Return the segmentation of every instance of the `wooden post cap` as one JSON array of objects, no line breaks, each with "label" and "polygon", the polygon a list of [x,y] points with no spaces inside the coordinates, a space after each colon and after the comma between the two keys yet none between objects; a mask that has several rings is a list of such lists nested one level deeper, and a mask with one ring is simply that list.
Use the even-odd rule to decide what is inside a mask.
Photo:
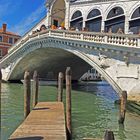
[{"label": "wooden post cap", "polygon": [[33,78],[34,79],[38,78],[38,74],[37,71],[34,71]]},{"label": "wooden post cap", "polygon": [[71,67],[67,67],[66,70],[66,75],[71,75],[72,74]]},{"label": "wooden post cap", "polygon": [[127,99],[127,91],[122,91],[122,97],[125,99]]},{"label": "wooden post cap", "polygon": [[57,100],[60,102],[62,102],[63,96],[62,98],[63,94],[62,96],[63,92],[63,84],[64,76],[62,72],[59,72],[58,79],[58,95]]},{"label": "wooden post cap", "polygon": [[59,72],[59,78],[63,79],[62,78],[64,77],[62,72]]},{"label": "wooden post cap", "polygon": [[25,71],[24,78],[25,79],[30,79],[30,72],[29,71]]}]

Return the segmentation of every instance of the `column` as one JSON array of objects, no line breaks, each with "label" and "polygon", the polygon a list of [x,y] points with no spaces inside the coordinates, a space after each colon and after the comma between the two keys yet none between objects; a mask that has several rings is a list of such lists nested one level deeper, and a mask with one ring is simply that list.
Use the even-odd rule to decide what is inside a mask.
[{"label": "column", "polygon": [[124,29],[126,31],[123,33],[128,34],[129,30],[129,17],[127,16],[125,16],[125,25]]}]

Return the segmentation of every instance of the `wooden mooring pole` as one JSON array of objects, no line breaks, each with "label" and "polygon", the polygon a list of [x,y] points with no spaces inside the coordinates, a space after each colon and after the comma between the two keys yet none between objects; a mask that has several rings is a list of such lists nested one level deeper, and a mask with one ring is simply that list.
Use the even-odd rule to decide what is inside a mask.
[{"label": "wooden mooring pole", "polygon": [[30,112],[30,103],[31,89],[30,76],[30,75],[29,71],[26,71],[24,75],[24,117],[26,118]]},{"label": "wooden mooring pole", "polygon": [[114,131],[106,130],[104,138],[104,140],[115,140],[113,132]]},{"label": "wooden mooring pole", "polygon": [[58,79],[58,102],[62,102],[63,94],[63,83],[64,77],[62,72],[59,72]]},{"label": "wooden mooring pole", "polygon": [[71,140],[72,139],[72,135],[71,122],[71,72],[72,74],[71,69],[70,67],[67,67],[66,72],[66,119],[67,133],[68,140]]},{"label": "wooden mooring pole", "polygon": [[120,107],[120,111],[119,118],[118,122],[121,124],[123,124],[125,119],[126,106],[127,100],[127,93],[128,92],[124,91],[122,93]]},{"label": "wooden mooring pole", "polygon": [[33,107],[35,107],[35,106],[38,102],[38,93],[39,85],[39,81],[38,76],[39,78],[37,71],[34,71],[33,78]]}]

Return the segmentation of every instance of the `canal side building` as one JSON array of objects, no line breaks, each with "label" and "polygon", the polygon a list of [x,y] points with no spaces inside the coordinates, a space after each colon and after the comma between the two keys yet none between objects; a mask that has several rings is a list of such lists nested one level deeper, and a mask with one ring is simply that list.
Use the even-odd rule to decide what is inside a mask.
[{"label": "canal side building", "polygon": [[16,44],[16,42],[20,37],[20,36],[14,33],[7,31],[7,25],[5,24],[3,24],[1,29],[0,30],[0,59],[8,53],[8,51],[9,47],[11,47],[15,42]]}]

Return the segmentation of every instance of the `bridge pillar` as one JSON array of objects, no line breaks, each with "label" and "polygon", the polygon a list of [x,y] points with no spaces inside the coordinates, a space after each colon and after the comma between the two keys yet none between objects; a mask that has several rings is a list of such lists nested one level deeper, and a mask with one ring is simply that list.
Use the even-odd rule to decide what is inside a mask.
[{"label": "bridge pillar", "polygon": [[140,37],[138,40],[138,46],[140,46]]},{"label": "bridge pillar", "polygon": [[124,33],[127,34],[128,34],[129,30],[129,17],[127,16],[125,16],[125,24],[124,31],[125,29]]},{"label": "bridge pillar", "polygon": [[65,28],[68,29],[69,29],[70,25],[69,26],[70,21],[69,23],[70,19],[69,20],[70,16],[70,7],[69,2],[66,2],[66,6],[65,19]]}]

